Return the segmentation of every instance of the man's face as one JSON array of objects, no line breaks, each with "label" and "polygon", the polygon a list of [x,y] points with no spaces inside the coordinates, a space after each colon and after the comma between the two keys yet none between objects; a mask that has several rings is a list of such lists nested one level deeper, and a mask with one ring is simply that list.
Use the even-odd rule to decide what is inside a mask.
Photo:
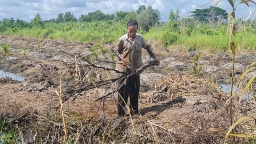
[{"label": "man's face", "polygon": [[138,30],[137,26],[129,26],[127,27],[128,33],[129,38],[135,38],[137,30]]}]

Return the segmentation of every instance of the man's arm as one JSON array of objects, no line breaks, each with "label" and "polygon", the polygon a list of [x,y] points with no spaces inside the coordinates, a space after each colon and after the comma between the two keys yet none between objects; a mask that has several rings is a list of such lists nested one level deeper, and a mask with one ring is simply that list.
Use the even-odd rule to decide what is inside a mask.
[{"label": "man's arm", "polygon": [[118,56],[118,60],[121,61],[121,57],[122,59],[121,55],[123,52],[123,41],[122,40],[118,40],[118,42],[117,42],[115,47],[114,50],[115,52]]},{"label": "man's arm", "polygon": [[145,48],[148,53],[150,56],[151,57],[154,59],[155,57],[155,55],[152,50],[150,46],[150,45],[147,44]]},{"label": "man's arm", "polygon": [[148,44],[147,43],[143,37],[142,36],[142,40],[141,43],[143,48],[146,49],[146,50],[150,56],[151,57],[152,57],[158,66],[160,63],[158,59],[153,52],[151,46]]},{"label": "man's arm", "polygon": [[123,66],[125,66],[127,62],[125,61],[121,54],[123,54],[124,46],[123,47],[124,41],[119,39],[114,50],[116,52],[114,52],[117,57],[118,61],[118,63],[119,63]]},{"label": "man's arm", "polygon": [[147,44],[145,47],[146,50],[150,56],[151,57],[152,57],[158,66],[160,63],[158,59],[153,52],[150,45]]}]

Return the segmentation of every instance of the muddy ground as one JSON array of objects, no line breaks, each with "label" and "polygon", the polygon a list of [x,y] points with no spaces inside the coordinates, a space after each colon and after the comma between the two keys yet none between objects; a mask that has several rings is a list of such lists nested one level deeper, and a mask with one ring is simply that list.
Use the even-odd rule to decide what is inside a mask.
[{"label": "muddy ground", "polygon": [[[24,80],[14,80],[3,76],[0,80],[1,87],[0,92],[1,102],[0,118],[7,120],[8,124],[16,129],[19,135],[19,142],[34,143],[34,142],[61,143],[68,137],[68,142],[73,143],[167,143],[219,143],[224,141],[224,134],[210,131],[210,128],[218,128],[224,131],[228,129],[230,122],[227,100],[230,94],[220,89],[220,84],[229,85],[231,80],[232,58],[230,54],[224,53],[211,54],[203,51],[199,62],[203,67],[198,77],[193,71],[194,58],[200,51],[187,51],[183,48],[165,49],[153,44],[155,52],[161,61],[161,65],[148,67],[141,75],[141,89],[139,103],[140,116],[121,118],[117,117],[117,94],[112,94],[105,98],[95,102],[99,98],[115,90],[115,85],[107,80],[116,77],[116,73],[112,70],[114,66],[109,49],[114,45],[106,44],[100,45],[88,42],[69,42],[61,40],[35,39],[0,35],[0,45],[6,44],[9,48],[9,54],[6,58],[2,49],[0,57],[1,61],[0,69],[24,77]],[[235,97],[233,106],[234,112],[234,120],[244,116],[252,116],[255,110],[255,104],[253,100],[239,102]],[[235,67],[236,81],[247,66],[256,60],[255,52],[240,54],[236,56]],[[60,115],[60,96],[62,99],[64,116]],[[144,51],[143,56],[143,62],[147,63],[150,59]],[[102,47],[107,48],[106,56],[99,51]],[[245,79],[255,76],[255,72],[250,72]],[[244,139],[230,139],[230,141],[246,142]],[[95,58],[95,47],[97,52],[98,59]],[[63,116],[65,120],[66,126],[62,122]],[[98,68],[89,64],[95,64]],[[249,127],[246,131],[250,133]],[[68,134],[64,133],[65,128]],[[237,133],[242,132],[236,129]]]}]

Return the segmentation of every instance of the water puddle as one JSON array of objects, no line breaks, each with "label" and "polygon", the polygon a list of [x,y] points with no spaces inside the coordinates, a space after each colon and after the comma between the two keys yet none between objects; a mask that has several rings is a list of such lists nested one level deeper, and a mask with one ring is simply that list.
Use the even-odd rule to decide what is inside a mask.
[{"label": "water puddle", "polygon": [[[226,93],[230,93],[231,91],[231,85],[229,84],[220,84],[219,86],[220,90]],[[254,95],[251,93],[246,93],[245,95],[244,93],[243,99],[247,101],[249,101]],[[243,90],[237,88],[235,85],[233,88],[233,92],[235,92],[239,93]]]},{"label": "water puddle", "polygon": [[[220,84],[219,87],[221,90],[222,91],[226,93],[230,93],[231,91],[231,85],[229,84]],[[237,89],[235,85],[233,88],[233,91],[237,91]]]},{"label": "water puddle", "polygon": [[18,75],[13,73],[2,71],[4,70],[0,70],[0,78],[2,78],[7,77],[13,79],[11,80],[23,81],[24,79],[24,77]]}]

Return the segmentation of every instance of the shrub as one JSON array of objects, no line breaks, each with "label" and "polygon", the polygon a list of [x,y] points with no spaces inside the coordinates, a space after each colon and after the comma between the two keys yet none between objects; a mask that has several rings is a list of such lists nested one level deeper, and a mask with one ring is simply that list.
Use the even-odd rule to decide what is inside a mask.
[{"label": "shrub", "polygon": [[170,45],[175,43],[176,41],[177,43],[178,38],[178,34],[174,33],[175,32],[165,31],[162,36],[161,40],[165,47],[169,46]]},{"label": "shrub", "polygon": [[205,32],[206,34],[211,36],[215,35],[219,35],[219,32],[213,29],[207,29]]}]

